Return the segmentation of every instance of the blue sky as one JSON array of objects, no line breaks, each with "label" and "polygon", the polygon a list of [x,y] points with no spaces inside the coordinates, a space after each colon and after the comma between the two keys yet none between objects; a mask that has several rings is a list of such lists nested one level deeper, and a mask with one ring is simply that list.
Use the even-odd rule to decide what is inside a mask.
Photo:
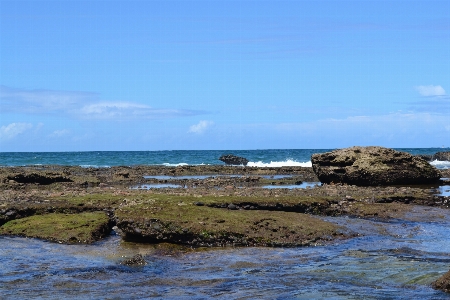
[{"label": "blue sky", "polygon": [[128,1],[0,1],[0,151],[160,150],[199,149],[337,148],[358,145],[377,145],[389,147],[450,147],[450,1]]}]

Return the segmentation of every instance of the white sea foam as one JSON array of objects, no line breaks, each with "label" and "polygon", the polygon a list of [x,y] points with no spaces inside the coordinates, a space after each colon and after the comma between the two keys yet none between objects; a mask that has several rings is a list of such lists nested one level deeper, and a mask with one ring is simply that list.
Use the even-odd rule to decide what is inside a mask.
[{"label": "white sea foam", "polygon": [[450,167],[450,161],[441,161],[435,160],[429,163],[439,169],[449,169]]},{"label": "white sea foam", "polygon": [[111,166],[107,165],[80,165],[80,167],[85,168],[111,168]]},{"label": "white sea foam", "polygon": [[312,167],[312,165],[311,161],[305,162],[298,162],[291,159],[289,159],[285,161],[272,161],[269,163],[265,163],[261,161],[255,162],[250,162],[246,165],[248,166],[253,167],[280,167],[291,166],[308,167]]},{"label": "white sea foam", "polygon": [[185,163],[177,163],[173,164],[169,163],[163,163],[164,166],[176,167],[179,166],[186,166],[189,164]]}]

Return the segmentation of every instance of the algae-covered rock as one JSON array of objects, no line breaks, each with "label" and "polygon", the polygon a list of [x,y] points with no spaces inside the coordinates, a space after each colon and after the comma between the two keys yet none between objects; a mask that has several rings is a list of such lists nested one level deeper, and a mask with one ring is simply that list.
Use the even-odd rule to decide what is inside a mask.
[{"label": "algae-covered rock", "polygon": [[437,183],[441,176],[438,170],[423,159],[405,152],[396,151],[392,149],[371,146],[373,147],[354,147],[342,149],[320,154],[315,154],[311,156],[312,166],[314,171],[322,183],[343,183],[362,186],[393,185],[403,184],[408,185]]},{"label": "algae-covered rock", "polygon": [[70,244],[81,243],[91,243],[102,238],[110,233],[111,227],[109,218],[104,212],[87,212],[78,214],[69,214],[53,213],[42,215],[36,215],[10,221],[0,227],[0,235],[12,235],[39,238],[51,241]]},{"label": "algae-covered rock", "polygon": [[63,174],[50,172],[33,172],[31,173],[11,174],[6,178],[10,181],[21,183],[35,183],[43,185],[46,185],[58,182],[72,182],[72,180]]},{"label": "algae-covered rock", "polygon": [[247,210],[223,208],[216,208],[205,205],[200,207],[197,200],[186,197],[155,197],[134,205],[124,206],[114,212],[118,226],[125,240],[152,243],[158,243],[165,242],[198,246],[300,246],[313,244],[319,241],[328,240],[342,235],[340,227],[312,216],[296,212],[257,210]]}]

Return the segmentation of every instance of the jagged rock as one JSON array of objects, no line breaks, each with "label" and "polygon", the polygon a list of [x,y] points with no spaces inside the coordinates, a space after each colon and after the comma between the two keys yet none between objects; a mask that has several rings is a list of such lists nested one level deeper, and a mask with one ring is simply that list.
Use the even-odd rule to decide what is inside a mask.
[{"label": "jagged rock", "polygon": [[420,155],[418,156],[428,161],[432,161],[436,160],[441,161],[450,161],[450,152],[438,152],[432,155]]},{"label": "jagged rock", "polygon": [[228,165],[247,165],[249,161],[245,158],[229,154],[227,155],[223,155],[218,159],[224,162]]},{"label": "jagged rock", "polygon": [[311,156],[312,166],[314,171],[322,183],[341,183],[364,186],[389,185],[406,184],[406,185],[435,183],[439,181],[440,175],[439,171],[423,159],[405,152],[401,152],[386,148],[373,146],[369,147],[354,147],[342,149],[320,154],[315,154]]}]

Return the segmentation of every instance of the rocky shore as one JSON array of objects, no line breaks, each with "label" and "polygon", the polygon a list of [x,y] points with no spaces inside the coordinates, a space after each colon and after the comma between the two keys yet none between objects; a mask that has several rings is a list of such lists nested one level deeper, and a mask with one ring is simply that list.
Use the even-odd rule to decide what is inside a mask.
[{"label": "rocky shore", "polygon": [[[155,243],[168,242],[193,246],[300,246],[321,243],[338,238],[347,238],[358,233],[352,233],[316,217],[343,215],[358,217],[403,218],[414,204],[447,207],[449,197],[436,195],[432,190],[437,186],[389,186],[365,187],[342,184],[320,184],[312,168],[293,167],[269,168],[218,166],[185,166],[177,167],[147,166],[100,168],[89,168],[58,166],[0,167],[0,234],[36,237],[66,243],[89,243],[104,237],[113,228],[126,240]],[[316,182],[316,186],[304,188],[281,188],[285,186],[299,185],[305,182]],[[177,188],[165,188],[165,184],[174,184]],[[444,170],[442,176],[447,177],[448,170]]]},{"label": "rocky shore", "polygon": [[[44,166],[0,167],[0,235],[22,236],[69,244],[90,243],[100,240],[114,231],[121,236],[123,240],[144,243],[169,243],[193,247],[255,246],[292,247],[324,244],[337,239],[347,239],[361,234],[345,227],[323,220],[322,216],[345,216],[386,220],[411,220],[418,217],[411,213],[416,205],[436,207],[447,210],[450,201],[448,193],[438,194],[439,186],[449,186],[450,170],[436,170],[438,181],[411,185],[356,185],[335,181],[352,179],[352,172],[378,171],[373,162],[367,163],[359,148],[351,148],[344,153],[350,158],[337,159],[334,152],[326,155],[322,158],[327,178],[334,178],[320,184],[316,169],[303,167],[259,167],[216,165],[167,167],[163,166],[147,166],[96,168],[50,165]],[[432,286],[448,292],[448,273]],[[391,176],[402,176],[407,173],[397,168],[395,172]],[[402,160],[418,160],[414,158],[403,159],[395,153],[395,164]],[[140,264],[141,260],[132,260],[126,264]],[[383,166],[392,163],[382,161]]]}]

